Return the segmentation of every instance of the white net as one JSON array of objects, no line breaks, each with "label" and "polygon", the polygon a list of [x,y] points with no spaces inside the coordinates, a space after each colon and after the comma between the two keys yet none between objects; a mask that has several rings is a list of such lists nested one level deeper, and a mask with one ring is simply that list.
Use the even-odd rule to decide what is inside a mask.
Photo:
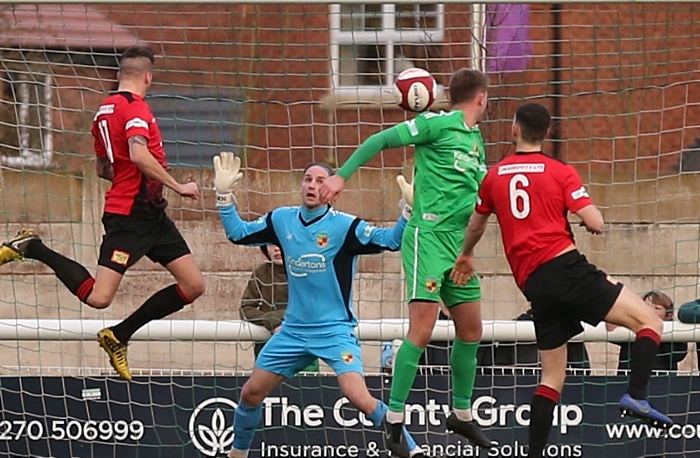
[{"label": "white net", "polygon": [[[700,167],[700,100],[697,77],[698,6],[692,2],[480,4],[278,3],[134,3],[5,4],[0,10],[0,233],[9,238],[22,227],[34,227],[48,246],[94,269],[102,233],[100,222],[105,184],[95,176],[90,126],[99,102],[116,87],[116,62],[122,50],[137,43],[151,47],[157,55],[155,80],[148,100],[161,127],[172,173],[180,179],[193,179],[207,190],[199,202],[184,201],[170,192],[170,214],[186,238],[207,280],[207,294],[171,319],[209,321],[238,320],[240,299],[253,268],[265,259],[256,249],[235,247],[224,238],[211,192],[211,157],[221,150],[233,151],[244,159],[246,179],[237,197],[245,217],[254,218],[279,205],[297,204],[300,170],[313,160],[339,166],[368,135],[411,117],[391,102],[391,82],[402,69],[417,66],[429,70],[442,86],[436,109],[447,108],[442,87],[456,69],[475,64],[488,72],[492,80],[488,118],[482,125],[490,165],[510,149],[510,123],[517,105],[528,99],[546,104],[557,120],[548,151],[575,166],[610,224],[604,239],[577,233],[579,245],[591,260],[638,292],[659,289],[679,304],[698,298],[698,171]],[[127,274],[113,305],[101,313],[81,305],[40,262],[9,263],[0,267],[0,317],[18,330],[63,326],[35,320],[101,320],[48,340],[5,340],[0,343],[0,453],[12,456],[141,457],[214,456],[230,444],[232,408],[244,379],[233,376],[253,369],[253,341],[170,339],[168,330],[134,341],[129,356],[136,379],[129,384],[116,379],[96,341],[83,340],[103,323],[122,319],[158,289],[172,282],[167,272],[149,261],[141,261]],[[674,375],[659,375],[650,382],[653,402],[680,424],[665,438],[647,438],[648,431],[621,424],[612,405],[624,389],[625,377],[616,375],[618,346],[590,342],[571,366],[590,369],[594,375],[574,375],[565,391],[548,456],[692,456],[700,451],[699,394],[694,342]],[[254,451],[264,456],[373,456],[381,437],[358,424],[355,410],[345,410],[333,377],[314,376],[291,379],[269,400]],[[536,379],[531,347],[485,342],[475,401],[481,425],[500,445],[493,456],[524,456],[528,404]],[[478,452],[444,432],[444,406],[449,405],[449,374],[438,367],[447,363],[447,343],[431,345],[412,399],[411,429],[438,454],[473,457]],[[386,150],[352,177],[338,207],[377,223],[389,223],[397,217],[395,176],[411,167],[413,150]],[[355,301],[360,320],[405,318],[400,256],[387,254],[361,260],[355,284]],[[513,320],[528,308],[510,275],[495,226],[479,247],[484,319]],[[396,335],[363,341],[364,364],[368,373],[380,373]],[[370,377],[367,381],[384,400],[388,395],[386,378]]]}]

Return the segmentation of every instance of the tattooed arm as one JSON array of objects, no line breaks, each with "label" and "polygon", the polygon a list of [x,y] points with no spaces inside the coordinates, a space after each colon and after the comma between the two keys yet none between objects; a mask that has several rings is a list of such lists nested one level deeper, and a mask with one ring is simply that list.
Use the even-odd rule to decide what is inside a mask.
[{"label": "tattooed arm", "polygon": [[199,198],[199,191],[196,183],[191,182],[183,184],[176,181],[158,162],[149,151],[147,145],[147,139],[139,134],[128,138],[130,157],[131,161],[138,167],[141,172],[149,178],[156,180],[183,196],[195,199]]}]

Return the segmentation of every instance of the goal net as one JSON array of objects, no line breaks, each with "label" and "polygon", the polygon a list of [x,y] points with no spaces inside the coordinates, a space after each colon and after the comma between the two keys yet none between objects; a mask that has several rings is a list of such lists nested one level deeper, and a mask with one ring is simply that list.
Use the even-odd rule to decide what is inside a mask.
[{"label": "goal net", "polygon": [[[205,295],[182,311],[141,331],[128,349],[135,379],[128,383],[116,378],[93,334],[126,316],[173,279],[162,267],[143,259],[127,272],[112,306],[100,312],[81,304],[41,262],[11,262],[0,267],[0,455],[23,457],[218,457],[232,445],[232,416],[243,383],[254,366],[254,344],[270,335],[265,328],[239,320],[242,294],[254,268],[266,260],[257,248],[236,247],[226,240],[214,204],[211,158],[220,151],[231,151],[242,158],[245,176],[237,195],[243,217],[253,219],[280,205],[298,205],[301,170],[313,160],[339,167],[368,135],[413,117],[396,106],[390,93],[395,75],[409,67],[422,67],[440,83],[434,110],[449,109],[444,90],[453,71],[465,67],[483,68],[491,78],[487,116],[481,124],[490,166],[512,150],[510,125],[516,108],[526,100],[543,103],[556,119],[546,152],[574,165],[607,220],[606,236],[593,238],[574,226],[579,247],[592,261],[640,294],[656,289],[666,294],[678,305],[697,299],[700,168],[700,93],[698,86],[699,6],[693,2],[378,3],[137,1],[5,4],[0,10],[0,243],[25,227],[35,228],[47,245],[94,270],[102,234],[102,206],[108,183],[96,177],[91,122],[100,101],[115,88],[119,53],[136,43],[150,47],[156,54],[154,81],[147,98],[162,132],[172,174],[179,180],[195,180],[203,190],[202,199],[191,202],[168,191],[169,214],[183,234],[208,282]],[[511,278],[495,223],[477,249],[485,333],[474,400],[476,420],[498,447],[486,453],[444,430],[450,406],[449,340],[453,334],[444,315],[439,339],[430,344],[409,402],[408,428],[434,455],[526,457],[530,399],[539,377],[526,301]],[[626,387],[626,371],[618,369],[621,345],[602,342],[608,336],[601,327],[571,348],[570,375],[559,406],[546,457],[691,456],[700,453],[700,386],[693,328],[681,326],[674,316],[666,325],[665,338],[688,343],[687,354],[650,380],[651,402],[678,423],[665,435],[618,416],[616,404]],[[300,373],[268,397],[252,454],[262,457],[383,457],[382,438],[344,398],[323,363],[317,371]],[[367,381],[374,395],[387,401],[393,354],[406,328],[407,309],[399,253],[362,257],[354,284],[354,303],[359,319],[370,331],[361,336]],[[385,150],[353,176],[336,207],[382,226],[398,218],[396,176],[413,168],[413,148]]]}]

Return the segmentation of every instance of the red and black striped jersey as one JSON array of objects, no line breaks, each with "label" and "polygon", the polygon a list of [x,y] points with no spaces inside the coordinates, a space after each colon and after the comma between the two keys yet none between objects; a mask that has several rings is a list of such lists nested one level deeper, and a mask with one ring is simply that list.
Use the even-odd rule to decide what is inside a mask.
[{"label": "red and black striped jersey", "polygon": [[541,153],[517,153],[502,160],[490,169],[480,188],[475,212],[486,215],[495,212],[500,227],[505,253],[518,286],[523,289],[527,278],[536,268],[555,257],[562,251],[574,243],[574,237],[567,216],[569,212],[574,213],[593,203],[576,170],[571,166]]},{"label": "red and black striped jersey", "polygon": [[128,92],[118,92],[106,98],[100,106],[93,120],[92,133],[94,140],[94,147],[97,157],[108,159],[112,165],[114,176],[111,187],[105,197],[105,213],[146,217],[156,216],[168,206],[163,196],[163,185],[159,181],[146,177],[130,159],[128,139],[134,136],[144,136],[148,141],[148,150],[163,168],[167,169],[166,157],[161,134],[156,120],[148,104],[141,96]]}]

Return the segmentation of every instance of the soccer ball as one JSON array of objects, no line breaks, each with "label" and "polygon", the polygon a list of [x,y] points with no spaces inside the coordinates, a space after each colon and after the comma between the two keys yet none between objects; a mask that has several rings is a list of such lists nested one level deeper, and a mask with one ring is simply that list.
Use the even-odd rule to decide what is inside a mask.
[{"label": "soccer ball", "polygon": [[427,110],[435,101],[437,84],[436,81],[428,71],[418,68],[412,68],[402,71],[397,77],[394,84],[393,94],[398,105],[405,110],[409,111],[420,112]]}]

